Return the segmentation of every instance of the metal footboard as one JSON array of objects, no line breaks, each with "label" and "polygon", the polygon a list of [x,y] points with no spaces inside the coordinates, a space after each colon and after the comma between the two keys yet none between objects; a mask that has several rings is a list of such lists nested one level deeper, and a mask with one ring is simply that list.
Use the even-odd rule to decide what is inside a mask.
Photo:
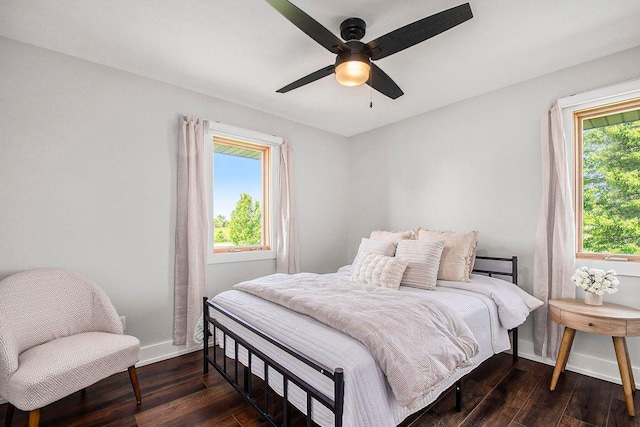
[{"label": "metal footboard", "polygon": [[[271,425],[275,427],[283,425],[289,427],[291,423],[291,405],[288,394],[289,384],[294,384],[306,393],[306,412],[307,426],[312,426],[312,401],[315,400],[327,408],[335,415],[335,427],[342,427],[342,416],[344,404],[344,373],[342,368],[328,369],[317,362],[300,354],[271,337],[205,297],[203,301],[204,327],[204,372],[208,373],[209,365],[214,367],[267,421]],[[328,396],[315,388],[222,324],[210,315],[210,309],[214,309],[258,336],[284,351],[331,380],[334,385],[334,397]],[[282,405],[282,422],[278,421],[269,411],[269,369],[278,372],[282,377],[283,400]],[[254,359],[263,364],[264,379],[264,406],[259,402],[253,394],[252,369]],[[231,338],[234,343],[234,354],[232,374],[229,373],[228,364],[226,354],[227,338]],[[246,349],[248,355],[246,367],[238,359],[240,348]],[[222,338],[225,348],[218,349],[218,334],[222,334]],[[239,366],[243,368],[243,385],[239,384]],[[213,337],[213,346],[209,348],[209,337]],[[220,361],[218,355],[219,349],[222,353]],[[210,332],[209,324],[213,326],[213,332]]]}]

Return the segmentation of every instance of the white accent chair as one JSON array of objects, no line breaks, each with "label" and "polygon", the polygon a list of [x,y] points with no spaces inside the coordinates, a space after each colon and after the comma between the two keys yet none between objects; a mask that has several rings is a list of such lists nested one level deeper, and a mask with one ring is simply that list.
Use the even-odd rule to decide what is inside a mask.
[{"label": "white accent chair", "polygon": [[10,426],[14,408],[29,412],[29,426],[38,426],[40,417],[40,409],[47,405],[93,384],[115,373],[128,370],[138,405],[141,398],[134,364],[139,360],[140,343],[137,338],[123,334],[123,326],[109,298],[97,284],[77,272],[61,269],[34,269],[11,275],[0,282],[0,396],[10,402],[6,414],[6,425]]}]

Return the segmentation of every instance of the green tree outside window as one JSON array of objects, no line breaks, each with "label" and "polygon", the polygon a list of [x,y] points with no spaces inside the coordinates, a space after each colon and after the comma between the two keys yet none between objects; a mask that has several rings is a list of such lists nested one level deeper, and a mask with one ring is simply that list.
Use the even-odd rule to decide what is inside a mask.
[{"label": "green tree outside window", "polygon": [[585,252],[640,255],[640,121],[623,123],[585,130],[583,134],[583,249]]},{"label": "green tree outside window", "polygon": [[230,220],[228,225],[229,231],[229,238],[234,245],[260,245],[262,242],[262,216],[260,202],[251,198],[250,194],[242,193],[239,200],[236,205],[235,209],[232,211]]}]

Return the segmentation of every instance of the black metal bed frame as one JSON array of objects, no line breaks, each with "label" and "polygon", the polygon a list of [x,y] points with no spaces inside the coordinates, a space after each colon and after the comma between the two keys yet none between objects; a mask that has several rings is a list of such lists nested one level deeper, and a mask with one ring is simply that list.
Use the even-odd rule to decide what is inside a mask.
[{"label": "black metal bed frame", "polygon": [[[291,425],[291,404],[288,399],[289,382],[294,384],[306,393],[306,425],[310,427],[312,423],[312,401],[315,400],[327,408],[334,414],[336,427],[341,427],[344,404],[344,373],[341,367],[329,368],[282,343],[205,297],[203,301],[204,330],[203,355],[204,373],[208,373],[211,364],[259,413],[271,425],[275,427]],[[328,396],[303,380],[259,349],[222,324],[210,314],[210,309],[214,309],[252,333],[260,337],[331,380],[334,385],[334,397]],[[269,368],[281,374],[283,383],[282,410],[283,423],[281,424],[269,411]],[[517,284],[517,257],[505,258],[498,257],[476,256],[477,260],[497,261],[509,263],[511,267],[508,271],[474,268],[473,272],[490,276],[510,277],[512,283]],[[254,357],[262,361],[264,376],[264,406],[254,397],[252,383],[252,369]],[[228,364],[226,355],[227,337],[234,341],[233,375],[228,373]],[[462,378],[455,382],[456,410],[460,411],[462,407]],[[517,328],[509,330],[512,336],[513,363],[518,361]],[[240,346],[247,351],[247,367],[238,360]],[[222,350],[222,364],[218,359],[218,333],[221,333],[224,346]],[[442,393],[436,400],[425,407],[422,412],[434,406],[446,393]],[[243,384],[239,385],[239,363],[243,370]],[[210,356],[209,337],[213,337],[212,354]],[[213,332],[210,332],[210,325],[213,325]]]}]

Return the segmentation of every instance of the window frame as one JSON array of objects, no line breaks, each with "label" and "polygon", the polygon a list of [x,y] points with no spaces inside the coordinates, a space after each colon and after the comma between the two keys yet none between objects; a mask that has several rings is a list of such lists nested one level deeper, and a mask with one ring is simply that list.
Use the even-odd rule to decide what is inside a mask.
[{"label": "window frame", "polygon": [[[279,191],[278,186],[280,147],[283,138],[213,121],[209,121],[209,126],[205,128],[205,165],[207,188],[208,222],[209,226],[208,241],[208,264],[275,259],[276,255],[275,249],[276,223],[274,215],[278,212]],[[268,238],[266,248],[263,244],[260,249],[249,246],[239,247],[240,251],[214,251],[214,235],[215,231],[213,225],[214,216],[213,201],[213,171],[214,135],[224,139],[233,140],[263,147],[268,148],[270,152],[267,165],[262,165],[268,170],[269,182],[269,188],[263,188],[263,192],[268,191],[268,206],[262,206],[263,212],[263,232]]]},{"label": "window frame", "polygon": [[598,254],[582,252],[581,230],[582,224],[582,192],[582,177],[581,173],[582,159],[582,148],[581,127],[576,115],[586,111],[595,111],[599,108],[613,104],[621,104],[627,101],[640,97],[640,80],[634,80],[616,85],[566,97],[558,100],[558,105],[562,112],[564,131],[571,176],[573,176],[571,183],[574,203],[575,247],[576,265],[605,269],[615,269],[618,275],[640,277],[640,256],[611,254]]},{"label": "window frame", "polygon": [[574,201],[575,226],[576,230],[576,258],[587,258],[599,260],[609,260],[617,258],[626,258],[627,261],[636,262],[640,262],[640,255],[636,254],[625,254],[603,253],[585,252],[583,245],[583,199],[584,193],[583,184],[584,180],[583,171],[583,121],[586,119],[638,109],[640,109],[640,96],[626,100],[610,103],[601,104],[597,106],[573,111],[572,115],[573,119],[573,130],[574,164],[573,168],[574,186],[575,190],[573,195]]}]

